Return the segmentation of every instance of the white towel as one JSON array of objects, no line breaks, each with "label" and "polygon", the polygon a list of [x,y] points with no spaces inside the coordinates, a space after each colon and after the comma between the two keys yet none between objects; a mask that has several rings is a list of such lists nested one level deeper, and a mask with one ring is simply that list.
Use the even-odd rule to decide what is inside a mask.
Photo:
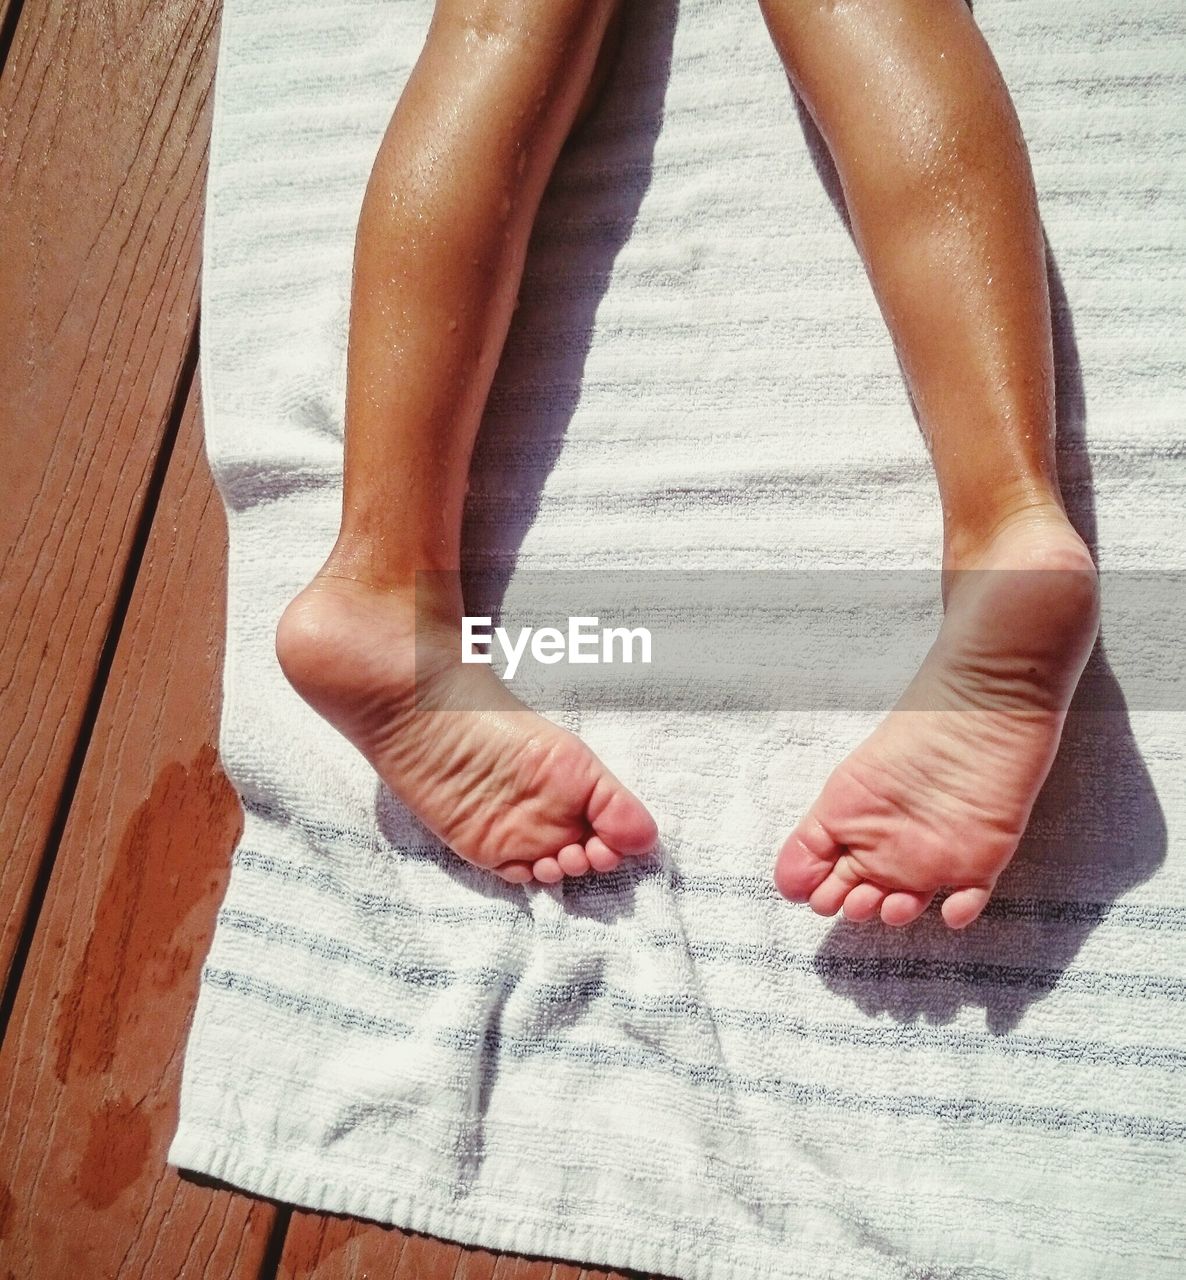
[{"label": "white towel", "polygon": [[[876,723],[879,707],[826,701],[724,709],[580,699],[558,712],[651,807],[665,836],[660,859],[555,889],[508,887],[450,857],[381,789],[367,764],[288,689],[272,654],[274,622],[332,545],[339,505],[347,318],[355,223],[374,152],[427,29],[431,0],[225,0],[205,234],[202,371],[209,454],[230,519],[229,615],[221,753],[248,811],[189,1039],[173,1162],[273,1197],[496,1248],[689,1277],[1016,1277],[1024,1280],[1179,1276],[1186,1251],[1186,850],[1179,637],[1164,623],[1175,579],[1165,573],[1125,596],[1135,570],[1182,569],[1186,503],[1183,395],[1186,16],[1178,0],[980,0],[975,11],[1012,89],[1032,153],[1051,253],[1059,367],[1060,459],[1071,507],[1106,572],[1103,638],[1030,832],[983,922],[955,936],[932,917],[903,932],[825,921],[775,895],[772,854],[833,767]],[[755,2],[647,0],[630,4],[622,53],[595,119],[562,158],[537,223],[516,319],[476,454],[466,536],[471,562],[493,568],[928,569],[937,567],[941,518],[933,478],[872,293]],[[861,642],[838,612],[808,660],[832,683]]]}]

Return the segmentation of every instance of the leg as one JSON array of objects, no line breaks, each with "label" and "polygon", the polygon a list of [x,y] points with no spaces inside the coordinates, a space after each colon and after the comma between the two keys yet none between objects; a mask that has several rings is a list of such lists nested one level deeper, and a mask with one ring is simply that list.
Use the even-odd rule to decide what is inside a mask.
[{"label": "leg", "polygon": [[[460,664],[460,539],[463,504],[474,440],[512,316],[533,221],[551,171],[586,97],[617,0],[438,0],[428,37],[382,141],[362,205],[356,244],[348,358],[343,516],[338,540],[324,568],[288,607],[277,631],[277,653],[285,673],[301,695],[361,750],[390,788],[458,854],[515,882],[610,869],[626,854],[645,853],[657,834],[647,811],[576,738],[525,709],[486,668]],[[415,577],[419,570],[446,571],[430,593]]]},{"label": "leg", "polygon": [[1069,701],[1095,639],[1098,611],[1095,571],[1089,553],[1066,519],[1055,470],[1052,342],[1043,244],[1030,165],[1018,122],[1000,73],[963,0],[762,0],[763,13],[788,72],[829,146],[842,182],[856,240],[909,382],[934,462],[944,513],[945,618],[939,637],[900,703],[873,735],[837,769],[780,854],[775,879],[787,898],[809,901],[817,912],[903,924],[919,916],[942,886],[954,889],[942,907],[947,924],[961,928],[979,915],[1024,832],[1034,800],[1053,760]]}]

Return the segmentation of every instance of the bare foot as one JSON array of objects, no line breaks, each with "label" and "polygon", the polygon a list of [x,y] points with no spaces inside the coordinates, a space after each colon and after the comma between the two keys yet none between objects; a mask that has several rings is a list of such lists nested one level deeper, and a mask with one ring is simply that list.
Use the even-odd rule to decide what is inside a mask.
[{"label": "bare foot", "polygon": [[781,848],[774,876],[781,894],[829,917],[842,908],[849,920],[905,925],[922,914],[940,887],[953,889],[942,905],[942,917],[951,928],[964,928],[980,914],[1024,833],[1035,798],[1052,765],[1072,693],[1090,653],[1098,627],[1098,583],[1091,555],[1057,507],[1026,510],[1002,527],[979,557],[949,578],[944,621],[936,641],[901,700],[882,724],[831,774],[815,804]]},{"label": "bare foot", "polygon": [[612,870],[627,856],[647,854],[658,838],[655,823],[641,802],[613,776],[578,738],[522,706],[487,666],[461,665],[459,631],[440,614],[418,613],[405,596],[322,573],[288,606],[277,629],[276,648],[282,669],[299,694],[362,752],[389,788],[458,855],[512,883],[556,883],[565,876]]}]

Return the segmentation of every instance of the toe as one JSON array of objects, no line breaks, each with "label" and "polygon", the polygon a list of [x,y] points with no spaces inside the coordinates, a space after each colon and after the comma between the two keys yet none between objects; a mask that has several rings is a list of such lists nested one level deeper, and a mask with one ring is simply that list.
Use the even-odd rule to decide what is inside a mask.
[{"label": "toe", "polygon": [[897,891],[887,894],[881,906],[881,917],[884,923],[893,926],[901,926],[911,923],[923,914],[934,897],[933,893],[917,893],[909,891]]},{"label": "toe", "polygon": [[596,837],[617,853],[635,856],[647,854],[654,848],[658,838],[657,824],[640,800],[607,771],[597,782],[586,808],[586,815]]},{"label": "toe", "polygon": [[808,900],[812,910],[821,915],[832,916],[838,911],[848,895],[860,882],[860,873],[853,869],[847,858],[841,858],[834,865],[830,872],[823,881],[811,894]]},{"label": "toe", "polygon": [[535,861],[532,865],[533,876],[538,881],[545,884],[554,884],[560,882],[564,877],[564,871],[556,857],[543,857]]},{"label": "toe", "polygon": [[944,901],[941,908],[941,913],[945,922],[953,929],[963,929],[973,922],[981,913],[987,904],[991,895],[991,889],[980,886],[973,886],[954,890]]},{"label": "toe", "polygon": [[777,859],[774,876],[777,888],[782,895],[792,901],[801,902],[808,901],[833,870],[837,860],[845,852],[845,847],[833,840],[814,817],[810,816],[802,821],[782,847]]},{"label": "toe", "polygon": [[578,844],[571,844],[562,849],[557,855],[556,860],[566,875],[573,876],[582,876],[590,871],[590,863],[583,848]]},{"label": "toe", "polygon": [[610,848],[600,837],[592,836],[585,845],[585,852],[589,863],[592,869],[599,872],[605,872],[612,871],[622,863],[622,855],[614,849]]},{"label": "toe", "polygon": [[519,885],[530,882],[534,877],[533,864],[525,862],[508,862],[496,868],[494,873],[508,883]]},{"label": "toe", "polygon": [[850,921],[859,923],[873,919],[879,912],[886,895],[885,891],[870,882],[861,882],[846,895],[843,904],[843,915]]}]

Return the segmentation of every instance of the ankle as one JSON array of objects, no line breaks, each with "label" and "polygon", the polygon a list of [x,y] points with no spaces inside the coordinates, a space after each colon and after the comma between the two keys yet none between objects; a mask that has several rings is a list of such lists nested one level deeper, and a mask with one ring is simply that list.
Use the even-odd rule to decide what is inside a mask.
[{"label": "ankle", "polygon": [[1042,531],[1051,536],[1079,540],[1057,492],[1027,494],[997,507],[990,513],[978,512],[974,519],[964,520],[945,512],[943,562],[944,571],[956,571],[973,568],[980,564],[1002,537],[1026,529],[1035,534]]},{"label": "ankle", "polygon": [[338,544],[304,591],[331,591],[346,599],[370,600],[393,612],[431,622],[440,627],[460,629],[463,610],[459,570],[428,570],[389,564],[379,564],[375,558],[360,554],[356,548]]},{"label": "ankle", "polygon": [[1061,503],[1031,504],[1003,515],[979,538],[945,549],[942,589],[945,610],[966,586],[975,596],[991,586],[998,601],[1001,597],[995,588],[1003,586],[1010,601],[1027,600],[1034,613],[1045,618],[1048,630],[1077,645],[1094,637],[1098,629],[1100,614],[1100,583],[1091,551],[1072,526]]}]

